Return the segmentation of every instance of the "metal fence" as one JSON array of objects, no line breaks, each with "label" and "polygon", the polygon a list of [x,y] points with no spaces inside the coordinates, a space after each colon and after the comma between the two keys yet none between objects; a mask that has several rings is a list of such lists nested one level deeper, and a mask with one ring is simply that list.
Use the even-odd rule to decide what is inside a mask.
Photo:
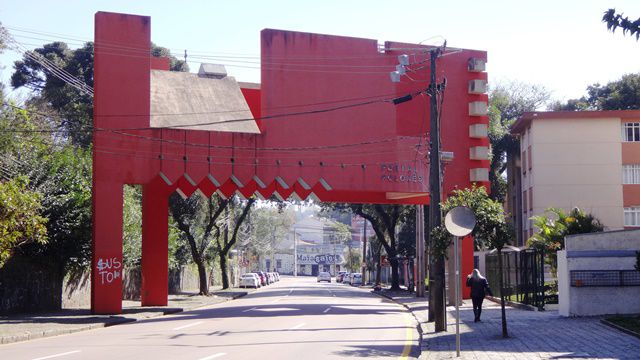
[{"label": "metal fence", "polygon": [[[534,306],[543,309],[545,301],[544,264],[544,257],[541,251],[533,249],[525,249],[519,251],[507,250],[502,252],[503,267],[502,272],[499,267],[498,256],[497,252],[491,252],[486,255],[486,267],[487,277],[494,295],[498,297],[504,295],[508,300]],[[499,285],[500,275],[503,279],[503,287],[501,290]]]},{"label": "metal fence", "polygon": [[575,270],[570,272],[570,285],[573,287],[599,287],[622,286],[640,286],[640,271],[632,270]]}]

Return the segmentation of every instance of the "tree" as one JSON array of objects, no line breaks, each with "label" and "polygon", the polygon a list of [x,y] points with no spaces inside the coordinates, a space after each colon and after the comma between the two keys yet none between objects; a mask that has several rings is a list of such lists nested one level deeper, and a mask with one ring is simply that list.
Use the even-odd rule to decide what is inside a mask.
[{"label": "tree", "polygon": [[[250,212],[252,207],[257,198],[253,197],[245,201],[239,201],[238,197],[233,197],[228,201],[225,209],[226,215],[226,221],[224,226],[223,236],[217,236],[214,245],[217,251],[221,271],[222,281],[222,288],[226,289],[230,287],[228,275],[227,267],[228,256],[229,252],[237,242],[238,236],[241,230],[248,231],[247,227],[243,228],[243,224]],[[220,235],[220,225],[214,224],[216,230],[216,234]],[[229,238],[229,230],[233,224],[231,236]],[[241,208],[240,212],[237,208]]]},{"label": "tree", "polygon": [[370,222],[378,240],[387,254],[387,258],[391,264],[392,272],[391,290],[400,290],[399,274],[398,247],[398,243],[396,235],[396,228],[401,222],[407,211],[409,211],[410,206],[394,205],[368,204],[325,204],[323,211],[334,209],[342,211],[349,211],[362,217]]},{"label": "tree", "polygon": [[556,275],[557,257],[557,251],[564,249],[565,244],[564,241],[565,237],[569,235],[598,232],[602,232],[605,228],[598,219],[582,210],[578,208],[574,208],[567,214],[565,210],[560,208],[547,208],[544,214],[532,217],[533,223],[536,230],[532,237],[528,239],[527,245],[533,248],[539,249],[543,251],[547,262],[551,267],[553,274]]},{"label": "tree", "polygon": [[22,176],[5,182],[0,182],[0,267],[2,267],[5,261],[16,251],[21,247],[29,243],[44,244],[47,240],[47,230],[45,225],[48,220],[41,216],[41,195],[27,189],[28,181],[26,177]]},{"label": "tree", "polygon": [[42,194],[43,215],[48,219],[47,226],[49,241],[44,246],[32,247],[29,252],[32,257],[38,256],[43,260],[57,265],[61,280],[67,272],[82,272],[89,266],[91,255],[91,154],[88,150],[76,148],[72,146],[66,146],[47,155],[40,154],[30,159],[30,169],[28,174],[31,179],[31,188]]},{"label": "tree", "polygon": [[512,81],[498,84],[489,92],[489,116],[490,120],[489,135],[491,146],[490,180],[491,184],[491,197],[502,202],[506,196],[507,184],[503,176],[507,166],[507,159],[519,152],[519,142],[510,132],[510,127],[524,112],[535,111],[549,102],[551,94],[544,86]]},{"label": "tree", "polygon": [[[507,220],[501,203],[489,197],[484,187],[478,187],[474,185],[472,188],[455,190],[452,195],[442,204],[442,209],[445,213],[458,206],[465,206],[471,209],[476,217],[476,224],[470,235],[474,238],[474,245],[477,249],[494,248],[498,250],[499,267],[502,274],[502,250],[514,237],[513,229]],[[451,236],[443,225],[433,229],[430,235],[433,242],[432,251],[435,256],[446,256],[447,250],[451,243]],[[508,337],[505,306],[504,288],[503,280],[501,275],[500,280],[502,316],[502,329],[503,337]]]},{"label": "tree", "polygon": [[198,269],[199,279],[199,295],[209,295],[206,267],[207,259],[207,253],[210,248],[213,241],[221,235],[220,228],[217,224],[227,206],[229,200],[223,198],[216,194],[208,199],[201,196],[193,196],[187,199],[182,199],[177,193],[173,193],[169,200],[169,208],[173,219],[176,223],[178,228],[189,245],[191,256]]},{"label": "tree", "polygon": [[630,36],[636,36],[636,40],[640,39],[640,18],[634,21],[625,16],[621,13],[616,13],[616,9],[611,8],[604,12],[603,16],[602,21],[607,24],[607,29],[613,33],[614,33],[618,27],[621,28],[624,35],[628,32]]},{"label": "tree", "polygon": [[248,221],[249,231],[248,235],[244,238],[239,239],[240,246],[245,250],[259,258],[266,256],[273,256],[280,243],[285,239],[290,231],[289,229],[294,222],[294,214],[286,210],[284,206],[263,206],[255,209],[250,213]]},{"label": "tree", "polygon": [[608,110],[629,110],[640,109],[640,73],[623,75],[619,80],[613,81],[603,85],[597,83],[587,87],[587,95],[577,99],[570,99],[565,103],[557,102],[552,105],[552,109],[558,111]]}]

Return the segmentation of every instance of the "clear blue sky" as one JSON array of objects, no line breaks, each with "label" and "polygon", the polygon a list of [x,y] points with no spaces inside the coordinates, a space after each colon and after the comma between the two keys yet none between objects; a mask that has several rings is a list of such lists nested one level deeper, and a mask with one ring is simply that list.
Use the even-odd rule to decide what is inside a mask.
[{"label": "clear blue sky", "polygon": [[[489,55],[488,67],[490,83],[507,79],[544,85],[559,99],[575,98],[584,94],[587,86],[596,82],[604,83],[620,78],[623,74],[640,72],[640,42],[621,33],[611,34],[600,20],[605,9],[614,7],[635,19],[640,17],[640,0],[614,1],[577,0],[499,1],[386,1],[372,0],[274,1],[256,0],[232,1],[97,0],[93,1],[79,0],[52,1],[48,0],[6,0],[0,9],[0,20],[26,47],[33,48],[55,40],[57,36],[50,33],[86,40],[93,39],[93,15],[97,10],[145,15],[152,17],[152,41],[180,53],[187,49],[189,53],[206,52],[212,55],[230,53],[252,56],[247,63],[235,63],[246,67],[227,67],[229,73],[241,81],[260,82],[256,63],[259,53],[259,31],[264,28],[270,28],[360,37],[388,41],[418,42],[435,37],[426,43],[439,44],[445,37],[450,46],[487,50]],[[17,55],[8,50],[0,59],[2,81],[6,83]],[[48,33],[40,35],[17,32],[16,28]],[[192,70],[197,70],[198,64],[190,63]]]}]

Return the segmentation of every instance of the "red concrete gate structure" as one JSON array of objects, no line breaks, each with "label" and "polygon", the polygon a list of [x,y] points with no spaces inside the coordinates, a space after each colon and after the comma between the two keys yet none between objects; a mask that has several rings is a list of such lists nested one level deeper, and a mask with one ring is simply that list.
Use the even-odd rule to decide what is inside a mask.
[{"label": "red concrete gate structure", "polygon": [[[235,195],[268,197],[275,194],[283,198],[294,196],[304,199],[312,196],[321,201],[400,204],[425,204],[429,202],[426,162],[429,102],[424,92],[429,74],[427,46],[388,42],[381,48],[375,40],[273,30],[262,30],[261,86],[242,86],[242,94],[253,117],[219,121],[225,111],[158,113],[153,98],[151,81],[168,73],[168,59],[150,58],[150,17],[98,12],[95,18],[93,209],[92,313],[115,314],[122,312],[122,238],[123,184],[141,184],[143,189],[142,212],[142,279],[141,300],[143,306],[160,306],[168,304],[168,198],[176,190],[189,197],[197,191],[208,197],[216,192],[226,197]],[[438,77],[447,79],[441,122],[442,151],[454,151],[455,159],[444,166],[443,194],[448,194],[456,187],[465,188],[473,183],[488,186],[487,96],[482,89],[488,75],[477,65],[486,62],[486,52],[456,49],[447,51],[439,60]],[[400,83],[391,83],[388,73],[396,68],[398,54],[409,54],[414,72]],[[216,118],[217,124],[206,123],[220,130],[195,130],[203,127],[172,120],[196,116]],[[473,265],[473,245],[466,240],[463,250],[463,274],[469,273]],[[254,132],[233,131],[235,121],[253,124]],[[413,100],[396,106],[388,100],[413,93]],[[158,126],[159,118],[170,125]]]}]

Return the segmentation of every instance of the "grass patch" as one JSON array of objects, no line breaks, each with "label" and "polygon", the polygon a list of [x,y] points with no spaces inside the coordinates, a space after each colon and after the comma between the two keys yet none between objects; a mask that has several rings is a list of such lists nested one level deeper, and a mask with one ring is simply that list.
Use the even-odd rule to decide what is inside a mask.
[{"label": "grass patch", "polygon": [[616,316],[605,319],[614,324],[636,333],[640,334],[640,316]]}]

